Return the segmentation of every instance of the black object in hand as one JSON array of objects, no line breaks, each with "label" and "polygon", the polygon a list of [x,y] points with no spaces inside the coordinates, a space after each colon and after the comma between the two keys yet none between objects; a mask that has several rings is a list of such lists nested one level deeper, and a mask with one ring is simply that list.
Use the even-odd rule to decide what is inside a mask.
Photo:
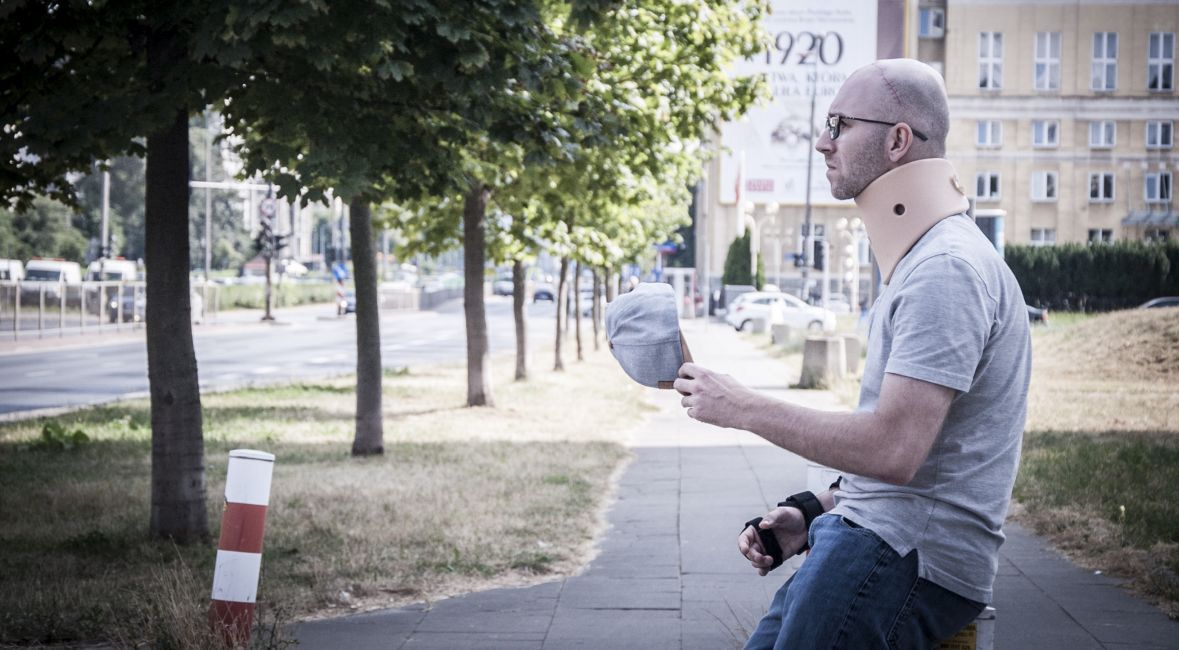
[{"label": "black object in hand", "polygon": [[765,554],[771,557],[773,562],[768,571],[772,571],[781,565],[784,561],[783,552],[772,529],[761,529],[759,525],[763,518],[757,517],[745,523],[745,527],[752,526],[758,535],[760,541]]}]

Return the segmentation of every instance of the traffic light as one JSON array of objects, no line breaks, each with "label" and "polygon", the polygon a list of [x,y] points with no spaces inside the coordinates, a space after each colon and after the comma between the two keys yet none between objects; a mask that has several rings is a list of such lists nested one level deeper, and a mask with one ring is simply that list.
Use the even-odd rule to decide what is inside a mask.
[{"label": "traffic light", "polygon": [[260,225],[260,229],[255,238],[254,243],[255,250],[267,257],[272,257],[275,250],[274,245],[273,218],[263,213],[259,221]]},{"label": "traffic light", "polygon": [[813,268],[817,270],[824,270],[826,265],[826,247],[823,240],[816,239],[813,243],[814,244],[813,257],[814,263]]}]

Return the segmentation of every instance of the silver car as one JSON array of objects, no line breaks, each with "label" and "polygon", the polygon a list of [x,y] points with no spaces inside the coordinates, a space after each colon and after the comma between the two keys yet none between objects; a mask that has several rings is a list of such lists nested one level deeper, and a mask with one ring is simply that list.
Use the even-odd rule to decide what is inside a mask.
[{"label": "silver car", "polygon": [[753,292],[740,295],[728,306],[724,320],[739,331],[749,331],[754,320],[760,319],[770,324],[785,324],[792,328],[814,332],[835,330],[836,321],[835,314],[829,310],[809,305],[800,299],[790,294],[765,292]]}]

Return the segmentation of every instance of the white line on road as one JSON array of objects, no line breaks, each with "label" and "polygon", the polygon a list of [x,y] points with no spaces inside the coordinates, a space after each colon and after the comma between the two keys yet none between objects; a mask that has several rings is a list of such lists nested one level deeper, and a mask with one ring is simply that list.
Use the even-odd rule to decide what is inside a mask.
[{"label": "white line on road", "polygon": [[25,373],[25,377],[34,378],[48,376],[54,374],[54,370],[39,370],[35,371],[32,371]]},{"label": "white line on road", "polygon": [[256,368],[252,370],[252,374],[269,374],[277,372],[279,368],[275,366],[261,366],[263,367]]}]

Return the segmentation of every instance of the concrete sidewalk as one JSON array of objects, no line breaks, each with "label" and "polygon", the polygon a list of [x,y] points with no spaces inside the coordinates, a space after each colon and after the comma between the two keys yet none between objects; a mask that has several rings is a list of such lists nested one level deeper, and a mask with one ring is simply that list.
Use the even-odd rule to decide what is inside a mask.
[{"label": "concrete sidewalk", "polygon": [[[802,560],[795,558],[766,578],[758,577],[736,550],[735,540],[742,522],[763,512],[787,495],[806,488],[806,463],[799,457],[771,446],[749,433],[717,429],[687,419],[672,391],[652,392],[661,409],[637,432],[632,443],[635,458],[622,477],[608,515],[610,526],[599,546],[599,554],[580,575],[525,588],[491,590],[437,602],[297,625],[292,632],[304,648],[739,648],[765,610],[774,592]],[[1118,588],[1118,581],[1077,568],[1019,527],[1008,523],[993,606],[997,609],[995,649],[1032,648],[1079,650],[1091,648],[1179,648],[1179,624]],[[765,356],[722,324],[695,322],[684,327],[697,362],[726,372],[767,393],[816,408],[841,409],[829,392],[791,390],[781,363]]]}]

